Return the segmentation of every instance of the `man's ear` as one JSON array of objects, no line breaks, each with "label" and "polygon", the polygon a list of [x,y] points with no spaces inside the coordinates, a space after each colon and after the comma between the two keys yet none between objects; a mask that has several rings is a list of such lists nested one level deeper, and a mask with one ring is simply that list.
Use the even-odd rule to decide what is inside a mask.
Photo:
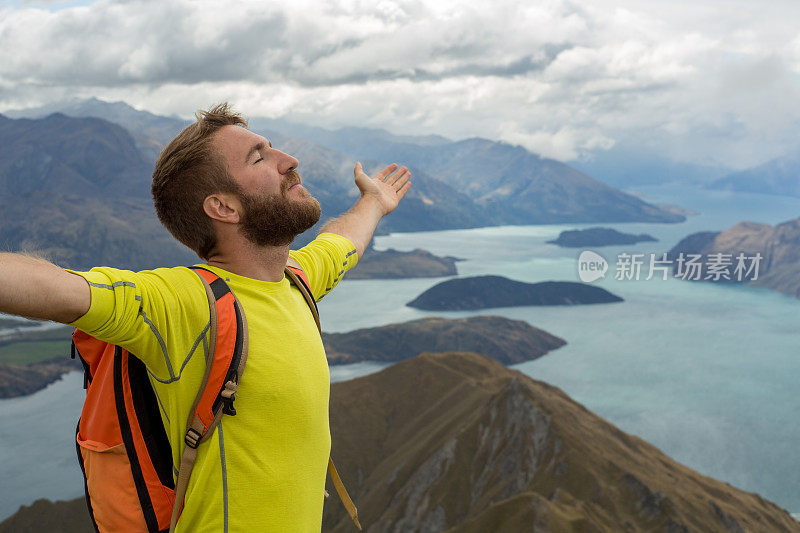
[{"label": "man's ear", "polygon": [[240,215],[242,208],[240,201],[235,195],[228,193],[218,193],[207,196],[203,203],[203,208],[206,214],[214,220],[227,223],[236,223],[240,222]]}]

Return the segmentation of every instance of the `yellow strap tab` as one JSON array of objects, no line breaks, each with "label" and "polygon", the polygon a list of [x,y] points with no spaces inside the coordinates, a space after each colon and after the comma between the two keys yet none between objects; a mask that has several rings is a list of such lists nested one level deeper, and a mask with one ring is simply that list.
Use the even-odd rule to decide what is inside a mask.
[{"label": "yellow strap tab", "polygon": [[359,530],[363,530],[358,519],[356,507],[349,496],[344,486],[333,462],[331,457],[329,457],[328,470],[335,488],[341,500],[348,512],[351,518]]}]

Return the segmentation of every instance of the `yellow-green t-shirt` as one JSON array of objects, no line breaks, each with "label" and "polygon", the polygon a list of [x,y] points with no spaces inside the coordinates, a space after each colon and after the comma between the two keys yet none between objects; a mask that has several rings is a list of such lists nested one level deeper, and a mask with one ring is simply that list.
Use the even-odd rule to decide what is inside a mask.
[{"label": "yellow-green t-shirt", "polygon": [[[177,532],[257,531],[262,532],[319,532],[321,527],[323,495],[330,444],[328,409],[330,382],[326,355],[311,312],[300,291],[286,277],[280,282],[259,281],[203,265],[224,278],[243,306],[249,333],[248,359],[235,399],[236,416],[224,416],[211,438],[200,445]],[[102,340],[120,345],[145,363],[160,406],[175,465],[180,464],[186,420],[204,374],[210,317],[207,296],[198,275],[186,267],[166,268],[137,272],[101,267],[80,273],[91,285],[91,305],[89,311],[72,325]],[[316,300],[323,298],[359,260],[353,245],[346,237],[324,232],[308,245],[289,254],[302,265]]]}]

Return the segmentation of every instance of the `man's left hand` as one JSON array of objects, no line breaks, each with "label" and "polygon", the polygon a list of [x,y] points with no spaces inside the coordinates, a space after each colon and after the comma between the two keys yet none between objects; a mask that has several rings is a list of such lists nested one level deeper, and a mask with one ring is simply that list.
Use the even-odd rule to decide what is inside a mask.
[{"label": "man's left hand", "polygon": [[359,189],[362,197],[369,197],[377,201],[384,215],[391,213],[411,187],[410,177],[410,171],[404,166],[399,169],[397,164],[393,163],[371,178],[363,171],[361,163],[357,162],[354,169],[355,183]]}]

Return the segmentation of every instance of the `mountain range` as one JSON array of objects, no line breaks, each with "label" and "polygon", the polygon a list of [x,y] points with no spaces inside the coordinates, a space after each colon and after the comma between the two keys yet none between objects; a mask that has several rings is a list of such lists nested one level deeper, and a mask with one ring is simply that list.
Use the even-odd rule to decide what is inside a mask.
[{"label": "mountain range", "polygon": [[[269,137],[275,146],[298,157],[304,182],[323,205],[323,221],[345,211],[359,195],[353,183],[353,164],[360,159],[370,174],[395,160],[412,168],[414,186],[394,213],[382,221],[377,233],[467,228],[508,224],[576,222],[681,222],[685,216],[648,203],[598,181],[562,163],[538,156],[518,146],[477,138],[454,142],[439,136],[397,136],[384,131],[355,128],[332,131],[255,118],[250,121],[252,129]],[[58,216],[45,222],[45,226],[66,222],[73,215],[66,205],[79,204],[86,217],[95,217],[96,225],[112,227],[109,238],[135,239],[138,232],[147,243],[124,247],[133,251],[124,258],[124,249],[106,256],[99,250],[87,257],[76,254],[65,261],[71,266],[82,267],[99,262],[134,268],[158,264],[184,264],[194,256],[176,246],[165,246],[166,232],[159,232],[149,202],[149,184],[152,165],[161,148],[188,123],[184,120],[137,110],[124,103],[91,99],[69,101],[40,108],[6,112],[0,121],[7,144],[0,151],[3,194],[12,202],[18,197],[19,210],[52,205]],[[76,242],[60,240],[61,230],[52,235],[28,232],[26,245],[43,249],[60,258]],[[297,238],[296,247],[311,241],[319,225]],[[5,236],[4,224],[0,237],[16,248],[22,239]]]},{"label": "mountain range", "polygon": [[708,187],[713,189],[755,193],[771,194],[796,197],[800,197],[800,149],[794,151],[751,168],[729,174],[711,182]]},{"label": "mountain range", "polygon": [[624,189],[641,185],[653,185],[671,183],[694,186],[703,185],[730,173],[733,169],[720,165],[690,163],[676,160],[651,148],[623,141],[615,143],[611,148],[595,150],[578,160],[568,162],[570,166],[587,173],[610,185]]},{"label": "mountain range", "polygon": [[605,184],[561,162],[541,157],[519,146],[477,138],[454,141],[438,136],[415,137],[393,135],[383,131],[349,127],[332,131],[321,128],[293,124],[287,121],[258,118],[252,121],[253,129],[278,131],[306,139],[357,158],[369,157],[381,161],[401,161],[415,168],[423,169],[456,190],[462,192],[501,224],[543,224],[569,222],[683,222],[685,217],[654,206]]}]

